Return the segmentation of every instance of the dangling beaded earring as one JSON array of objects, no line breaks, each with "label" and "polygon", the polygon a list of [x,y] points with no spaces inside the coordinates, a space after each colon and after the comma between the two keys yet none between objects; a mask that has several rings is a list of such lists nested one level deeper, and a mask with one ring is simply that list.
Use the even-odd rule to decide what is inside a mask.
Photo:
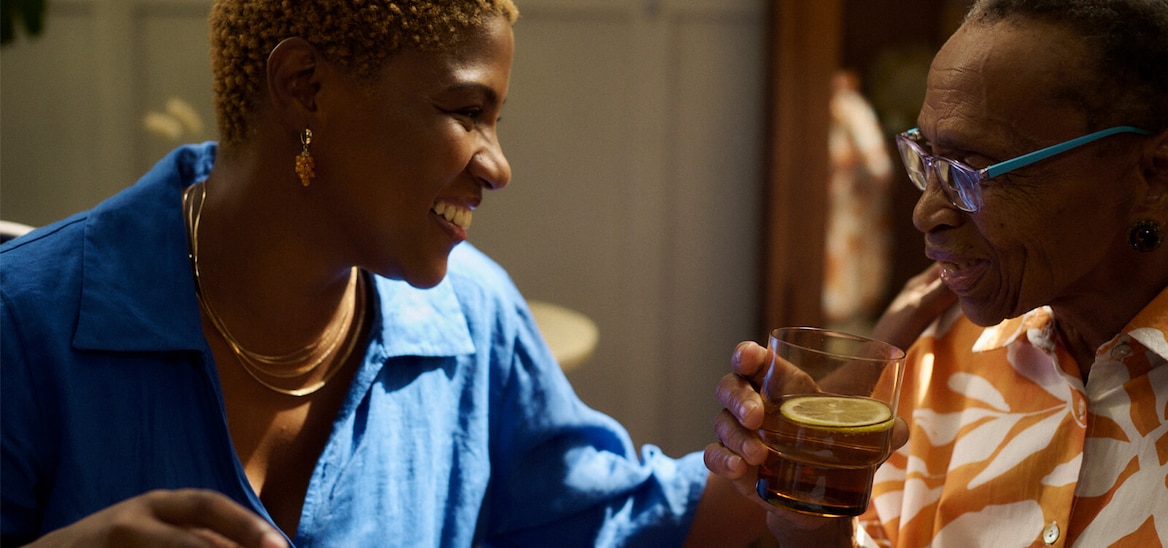
[{"label": "dangling beaded earring", "polygon": [[1163,233],[1159,224],[1151,220],[1140,220],[1133,224],[1129,232],[1129,243],[1134,250],[1143,253],[1151,252],[1159,247],[1163,241],[1164,237]]},{"label": "dangling beaded earring", "polygon": [[302,150],[296,158],[295,165],[295,170],[303,187],[308,187],[315,176],[314,167],[314,160],[309,151],[309,146],[312,140],[312,131],[306,127],[300,135],[300,140],[302,144]]}]

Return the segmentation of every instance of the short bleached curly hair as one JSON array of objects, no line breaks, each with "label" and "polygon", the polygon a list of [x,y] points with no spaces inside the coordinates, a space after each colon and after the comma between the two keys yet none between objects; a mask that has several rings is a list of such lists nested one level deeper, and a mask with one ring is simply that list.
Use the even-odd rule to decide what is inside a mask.
[{"label": "short bleached curly hair", "polygon": [[331,61],[339,64],[359,79],[372,79],[390,56],[403,47],[414,47],[424,51],[441,51],[455,46],[468,30],[482,26],[487,15],[502,15],[513,24],[518,17],[518,11],[512,0],[216,0],[210,15],[210,35],[214,106],[221,140],[225,143],[238,145],[248,140],[252,129],[252,117],[266,87],[266,64],[268,56],[279,42],[290,37],[301,37],[314,45]]}]

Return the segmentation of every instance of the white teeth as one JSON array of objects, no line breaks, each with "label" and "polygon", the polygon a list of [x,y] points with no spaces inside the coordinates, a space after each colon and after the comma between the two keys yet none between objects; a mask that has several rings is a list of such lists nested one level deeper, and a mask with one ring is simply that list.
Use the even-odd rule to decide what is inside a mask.
[{"label": "white teeth", "polygon": [[433,212],[442,217],[449,222],[465,229],[471,225],[472,215],[472,211],[468,209],[462,208],[450,203],[439,201],[432,208]]}]

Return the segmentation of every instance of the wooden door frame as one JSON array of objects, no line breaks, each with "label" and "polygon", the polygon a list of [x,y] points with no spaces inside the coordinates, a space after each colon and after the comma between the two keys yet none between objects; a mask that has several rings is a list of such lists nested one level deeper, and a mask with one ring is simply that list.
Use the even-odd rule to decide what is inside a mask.
[{"label": "wooden door frame", "polygon": [[798,325],[821,326],[824,320],[821,301],[824,273],[824,252],[829,165],[827,148],[831,79],[841,62],[843,26],[843,0],[773,0],[771,4],[771,25],[766,180],[764,184],[762,255],[762,334],[776,327]]}]

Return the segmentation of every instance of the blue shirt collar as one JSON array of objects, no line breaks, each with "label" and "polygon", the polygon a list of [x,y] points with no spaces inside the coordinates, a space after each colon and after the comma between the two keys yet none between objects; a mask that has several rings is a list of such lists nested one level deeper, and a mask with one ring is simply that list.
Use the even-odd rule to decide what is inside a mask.
[{"label": "blue shirt collar", "polygon": [[204,345],[195,288],[189,265],[187,238],[181,208],[182,191],[188,184],[207,178],[215,155],[215,144],[206,144],[176,148],[134,185],[97,206],[86,218],[83,266],[83,280],[78,323],[73,342],[75,347],[83,349],[132,351],[201,350]]},{"label": "blue shirt collar", "polygon": [[381,323],[379,333],[373,343],[384,358],[407,356],[453,356],[473,353],[475,349],[467,322],[457,296],[448,278],[429,290],[415,288],[404,282],[374,276],[379,302]]}]

